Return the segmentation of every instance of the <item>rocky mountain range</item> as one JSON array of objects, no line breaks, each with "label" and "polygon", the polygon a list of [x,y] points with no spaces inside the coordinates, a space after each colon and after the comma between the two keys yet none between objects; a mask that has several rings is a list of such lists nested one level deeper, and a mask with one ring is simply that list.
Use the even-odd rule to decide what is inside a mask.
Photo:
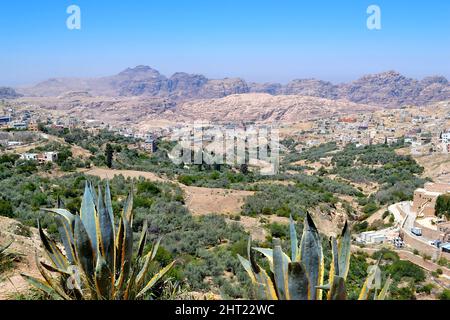
[{"label": "rocky mountain range", "polygon": [[18,89],[19,93],[28,96],[58,96],[67,94],[71,92],[82,92],[94,96],[133,97],[145,97],[166,98],[176,102],[200,99],[216,99],[236,94],[253,93],[266,93],[272,95],[299,95],[337,100],[347,100],[351,102],[388,107],[399,107],[405,105],[425,105],[432,102],[450,100],[450,84],[446,78],[439,76],[428,77],[422,80],[408,78],[394,71],[387,72],[365,76],[353,82],[339,84],[313,79],[300,79],[294,80],[284,85],[277,83],[248,83],[244,80],[239,78],[209,79],[202,75],[178,72],[168,78],[156,70],[145,65],[127,69],[116,75],[107,77],[86,79],[78,78],[54,78],[40,83],[32,87]]}]

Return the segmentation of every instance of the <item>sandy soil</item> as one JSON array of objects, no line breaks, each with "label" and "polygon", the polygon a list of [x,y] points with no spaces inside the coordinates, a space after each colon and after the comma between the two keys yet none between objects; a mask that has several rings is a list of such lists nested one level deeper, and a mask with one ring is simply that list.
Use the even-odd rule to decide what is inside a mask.
[{"label": "sandy soil", "polygon": [[0,276],[0,300],[10,299],[14,294],[24,292],[29,289],[29,285],[20,275],[21,272],[36,277],[41,277],[35,263],[35,253],[36,251],[40,252],[40,242],[37,229],[31,228],[31,235],[30,237],[19,235],[17,231],[20,224],[15,220],[3,217],[0,217],[0,245],[6,245],[13,241],[12,246],[7,250],[10,252],[20,256],[20,262],[17,263],[13,269]]},{"label": "sandy soil", "polygon": [[176,183],[184,190],[186,203],[188,208],[193,215],[203,215],[211,213],[222,214],[237,214],[241,212],[241,208],[245,201],[246,197],[254,194],[254,192],[224,189],[206,188],[187,186],[159,177],[155,174],[150,172],[146,172],[123,170],[113,170],[100,168],[96,168],[85,172],[85,174],[90,175],[97,176],[103,179],[110,178],[110,179],[117,175],[122,175],[128,178],[137,178],[142,177],[151,181]]},{"label": "sandy soil", "polygon": [[202,215],[211,213],[226,214],[239,214],[245,201],[245,198],[254,194],[254,192],[222,189],[217,189],[194,187],[189,187],[183,186],[185,193],[186,202],[187,206],[193,215]]},{"label": "sandy soil", "polygon": [[428,177],[432,178],[435,182],[450,183],[450,154],[435,154],[431,155],[416,157],[414,158],[419,164],[425,168],[423,175],[423,177]]}]

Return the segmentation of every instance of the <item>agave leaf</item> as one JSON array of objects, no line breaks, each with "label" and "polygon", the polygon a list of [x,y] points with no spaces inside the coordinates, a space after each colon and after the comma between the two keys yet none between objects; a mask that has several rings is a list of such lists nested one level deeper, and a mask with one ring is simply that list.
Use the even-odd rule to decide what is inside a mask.
[{"label": "agave leaf", "polygon": [[278,300],[278,297],[275,288],[271,278],[268,275],[264,269],[260,268],[260,272],[256,274],[255,273],[257,283],[257,287],[258,295],[261,299],[270,300]]},{"label": "agave leaf", "polygon": [[262,254],[266,257],[269,263],[270,269],[272,272],[273,274],[274,270],[273,255],[273,249],[263,248],[253,248],[253,250],[254,250],[261,253]]},{"label": "agave leaf", "polygon": [[334,237],[331,239],[332,257],[332,262],[330,272],[330,274],[336,275],[340,275],[340,263],[338,249],[338,244],[335,238]]},{"label": "agave leaf", "polygon": [[304,229],[300,246],[300,260],[303,264],[307,272],[311,287],[317,289],[311,291],[311,300],[322,300],[322,289],[316,288],[323,285],[324,270],[322,249],[319,234],[310,214],[307,212],[307,218],[305,221]]},{"label": "agave leaf", "polygon": [[40,262],[36,251],[35,258],[36,264],[39,271],[47,283],[62,299],[66,300],[70,300],[70,297],[65,293],[63,288],[55,282],[55,281],[45,270],[42,266]]},{"label": "agave leaf", "polygon": [[144,263],[142,267],[137,276],[136,280],[136,284],[137,286],[141,286],[142,285],[149,270],[150,264],[150,263],[153,259],[152,258],[152,252],[149,252],[144,258]]},{"label": "agave leaf", "polygon": [[160,246],[161,240],[162,242],[162,237],[159,237],[152,248],[151,253],[152,251],[151,257],[151,261],[155,258],[157,253]]},{"label": "agave leaf", "polygon": [[97,249],[96,218],[97,214],[95,205],[96,201],[96,196],[94,196],[95,191],[93,189],[90,183],[86,182],[84,194],[82,201],[80,213],[81,220],[92,244],[93,248]]},{"label": "agave leaf", "polygon": [[[98,210],[97,223],[97,235],[98,251],[102,256],[105,260],[110,270],[114,270],[114,237],[113,226],[106,208],[104,205],[100,205]],[[99,201],[103,201],[101,192],[99,189]]]},{"label": "agave leaf", "polygon": [[289,294],[288,296],[290,300],[308,300],[311,294],[311,290],[309,282],[306,271],[302,264],[299,262],[293,262],[289,263],[288,270],[288,284]]},{"label": "agave leaf", "polygon": [[341,236],[339,239],[338,244],[339,260],[338,258],[339,264],[339,270],[338,274],[346,280],[347,278],[350,266],[351,248],[351,236],[349,227],[348,222],[346,222]]},{"label": "agave leaf", "polygon": [[90,193],[91,192],[93,199],[94,204],[97,204],[98,200],[98,196],[97,195],[94,187],[91,181],[89,181],[89,185],[88,185]]},{"label": "agave leaf", "polygon": [[240,262],[249,275],[253,283],[256,283],[256,278],[252,268],[251,262],[248,260],[244,258],[238,254],[237,256]]},{"label": "agave leaf", "polygon": [[367,300],[370,292],[370,290],[368,286],[368,280],[367,277],[364,283],[362,289],[361,287],[360,296],[359,294],[358,300]]},{"label": "agave leaf", "polygon": [[132,225],[133,221],[133,194],[131,191],[124,205],[123,210],[122,216]]},{"label": "agave leaf", "polygon": [[65,219],[57,215],[56,220],[59,234],[66,253],[67,259],[70,265],[72,265],[76,264],[77,259],[74,247],[73,230],[73,226],[68,223]]},{"label": "agave leaf", "polygon": [[39,235],[44,247],[46,254],[54,265],[58,268],[63,270],[67,269],[67,268],[69,264],[66,258],[62,253],[54,241],[50,240],[45,234],[43,230],[39,220],[38,221],[38,227]]},{"label": "agave leaf", "polygon": [[130,273],[132,258],[133,234],[131,227],[127,220],[122,216],[120,224],[118,238],[119,236],[118,242],[119,240],[117,251],[119,260],[115,263],[118,268],[118,281],[117,286],[120,292],[124,288],[125,282],[128,277]]},{"label": "agave leaf", "polygon": [[136,298],[142,297],[145,293],[149,290],[167,273],[171,270],[174,265],[175,265],[176,261],[174,261],[161,270],[155,275],[152,278],[142,290],[137,294]]},{"label": "agave leaf", "polygon": [[328,283],[320,286],[315,287],[318,289],[329,291],[331,289],[331,285]]},{"label": "agave leaf", "polygon": [[360,294],[358,300],[367,300],[369,297],[371,290],[371,284],[373,283],[376,271],[376,268],[374,267],[372,268],[370,268],[369,273],[366,279],[360,292]]},{"label": "agave leaf", "polygon": [[42,208],[43,211],[56,214],[62,217],[67,220],[70,224],[73,224],[75,219],[75,215],[74,215],[70,212],[68,210],[59,208],[55,209]]},{"label": "agave leaf", "polygon": [[88,281],[91,286],[94,284],[94,277],[96,258],[96,252],[94,248],[90,238],[86,230],[82,221],[79,217],[75,217],[75,223],[74,236],[75,248],[80,265],[83,271],[86,276]]},{"label": "agave leaf", "polygon": [[70,274],[68,271],[57,268],[53,266],[51,266],[47,264],[46,263],[41,261],[40,263],[44,268],[50,272],[57,273],[61,273],[59,274],[64,275],[71,276],[71,272]]},{"label": "agave leaf", "polygon": [[134,300],[136,299],[136,295],[139,287],[136,286],[136,282],[137,276],[139,272],[139,270],[136,265],[135,267],[133,267],[131,271],[131,275],[127,285],[124,297],[125,300]]},{"label": "agave leaf", "polygon": [[144,264],[141,270],[137,276],[137,278],[136,282],[138,286],[142,285],[148,272],[150,266],[150,262],[153,261],[157,253],[162,238],[160,237],[155,243],[152,248],[152,249],[146,256],[144,262]]},{"label": "agave leaf", "polygon": [[255,273],[259,273],[261,268],[259,266],[256,261],[254,250],[252,250],[252,238],[253,237],[249,236],[247,247],[247,253],[250,264],[253,272]]},{"label": "agave leaf", "polygon": [[21,276],[32,286],[42,291],[47,294],[54,300],[62,300],[62,297],[51,287],[45,282],[40,279],[35,278],[25,274],[21,273]]},{"label": "agave leaf", "polygon": [[345,279],[340,276],[336,275],[333,277],[333,281],[329,292],[329,299],[332,300],[346,300],[347,296],[345,284]]},{"label": "agave leaf", "polygon": [[115,226],[114,220],[114,216],[112,204],[110,187],[109,180],[106,181],[105,198],[105,205],[108,212],[110,218],[110,222],[113,227],[113,235],[115,238],[115,231],[114,224]]},{"label": "agave leaf", "polygon": [[276,287],[278,294],[279,300],[286,300],[289,298],[288,277],[288,268],[290,261],[289,257],[284,254],[281,247],[281,243],[279,239],[274,239],[273,259],[274,277]]},{"label": "agave leaf", "polygon": [[301,259],[300,258],[298,250],[298,241],[297,234],[294,221],[291,215],[290,217],[290,231],[291,251],[291,259],[293,262],[297,262]]},{"label": "agave leaf", "polygon": [[137,257],[140,258],[141,258],[145,247],[147,236],[148,223],[146,219],[142,228],[141,236],[139,241]]},{"label": "agave leaf", "polygon": [[378,300],[385,300],[387,295],[389,291],[389,289],[392,283],[392,280],[390,276],[389,276],[383,288],[380,293],[376,298]]},{"label": "agave leaf", "polygon": [[117,277],[119,273],[120,274],[122,266],[122,256],[123,250],[122,250],[124,235],[125,237],[125,230],[123,222],[123,218],[122,217],[119,221],[118,230],[116,234],[115,243],[115,268],[114,270],[116,278]]},{"label": "agave leaf", "polygon": [[110,300],[111,296],[113,284],[112,278],[113,279],[111,271],[107,262],[102,256],[98,255],[96,268],[95,273],[95,286],[98,298],[104,300]]},{"label": "agave leaf", "polygon": [[332,259],[330,264],[329,279],[329,283],[330,287],[329,290],[330,290],[327,295],[327,300],[332,300],[332,295],[331,288],[334,282],[334,278],[335,276],[339,276],[339,263],[338,259],[339,259],[338,249],[338,245],[336,239],[333,237],[331,237],[330,240],[331,249],[332,253]]}]

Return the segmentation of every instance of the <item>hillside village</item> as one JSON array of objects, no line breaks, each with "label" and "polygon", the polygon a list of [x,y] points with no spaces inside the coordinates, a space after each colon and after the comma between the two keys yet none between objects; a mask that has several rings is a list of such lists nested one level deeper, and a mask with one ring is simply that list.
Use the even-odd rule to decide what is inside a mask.
[{"label": "hillside village", "polygon": [[[195,215],[200,217],[217,211],[226,217],[228,223],[236,223],[260,241],[265,241],[274,235],[278,235],[289,221],[280,208],[274,214],[267,208],[258,208],[258,203],[268,202],[263,195],[279,184],[284,192],[291,192],[288,187],[307,177],[325,177],[327,182],[362,190],[368,197],[369,204],[354,196],[354,191],[345,191],[343,195],[334,195],[333,204],[322,203],[319,210],[314,209],[314,216],[319,222],[319,229],[325,234],[336,232],[349,216],[353,221],[355,254],[372,254],[381,250],[393,250],[400,258],[411,262],[427,272],[429,280],[438,288],[447,288],[450,283],[449,254],[450,226],[447,215],[437,216],[435,210],[437,198],[450,195],[450,103],[439,102],[430,107],[409,107],[353,113],[345,112],[327,117],[310,118],[300,122],[281,122],[269,125],[255,121],[202,121],[206,128],[220,127],[226,130],[246,130],[250,128],[278,128],[281,142],[275,146],[281,151],[282,172],[270,182],[270,176],[263,179],[256,174],[265,168],[264,162],[250,161],[248,168],[240,167],[227,171],[226,175],[242,175],[241,179],[251,179],[243,185],[208,181],[208,166],[198,170],[187,164],[179,168],[165,161],[165,167],[149,165],[136,165],[127,158],[130,152],[135,152],[137,157],[159,163],[161,155],[167,152],[165,144],[175,143],[180,135],[188,147],[196,144],[191,123],[166,122],[143,131],[141,126],[131,126],[124,123],[103,121],[86,118],[66,117],[47,109],[19,106],[4,101],[0,111],[0,136],[1,154],[15,155],[25,163],[35,163],[42,167],[43,172],[38,174],[54,178],[69,176],[74,173],[106,178],[122,176],[149,179],[158,183],[176,183],[185,195],[184,205]],[[416,188],[411,196],[401,197],[399,202],[381,202],[368,214],[370,205],[374,205],[372,197],[380,193],[381,183],[353,181],[337,169],[335,157],[348,151],[350,145],[363,154],[367,148],[392,148],[399,157],[411,156],[424,166],[426,173],[432,172],[431,180]],[[94,138],[109,136],[115,138],[110,142],[116,148],[113,169],[105,168],[104,149],[109,140],[99,140],[102,144],[97,146],[83,141],[75,141],[70,137],[72,133]],[[214,135],[202,135],[203,149],[218,143]],[[430,171],[436,160],[429,159],[438,159],[444,164]],[[372,164],[370,169],[383,168],[381,164]],[[244,178],[249,171],[255,178]],[[215,173],[220,180],[225,173]]]}]

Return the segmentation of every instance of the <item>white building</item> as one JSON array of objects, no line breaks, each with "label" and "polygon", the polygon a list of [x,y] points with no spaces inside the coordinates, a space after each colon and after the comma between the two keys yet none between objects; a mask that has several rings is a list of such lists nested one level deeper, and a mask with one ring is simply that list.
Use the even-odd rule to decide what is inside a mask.
[{"label": "white building", "polygon": [[377,244],[384,243],[387,239],[386,235],[383,234],[376,231],[367,231],[369,232],[365,232],[361,233],[357,240],[359,242],[369,244]]},{"label": "white building", "polygon": [[57,161],[58,157],[58,153],[56,152],[45,152],[40,154],[34,153],[25,153],[20,156],[20,159],[31,161],[37,161],[40,163],[46,163],[50,162],[51,163]]}]

